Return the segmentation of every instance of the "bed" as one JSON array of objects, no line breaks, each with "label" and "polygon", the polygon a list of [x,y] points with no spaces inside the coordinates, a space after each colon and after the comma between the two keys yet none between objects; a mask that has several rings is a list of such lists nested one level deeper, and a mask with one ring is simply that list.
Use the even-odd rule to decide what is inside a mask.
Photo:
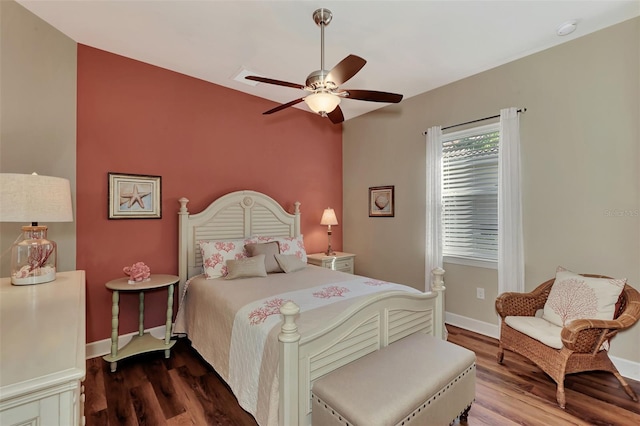
[{"label": "bed", "polygon": [[[252,414],[260,425],[311,425],[311,387],[314,381],[341,366],[416,332],[421,332],[445,338],[443,270],[433,270],[432,292],[423,292],[401,285],[303,264],[295,272],[233,280],[221,278],[205,279],[201,274],[210,266],[207,254],[204,265],[199,243],[203,241],[214,242],[235,240],[256,241],[278,240],[282,250],[282,240],[303,242],[300,226],[300,202],[292,205],[293,213],[289,213],[271,197],[258,192],[245,190],[231,193],[217,199],[201,212],[193,214],[188,211],[188,199],[180,198],[179,223],[179,304],[174,333],[187,335],[193,347],[231,387],[241,406]],[[304,260],[304,250],[295,254]],[[325,299],[337,299],[337,304]]]}]

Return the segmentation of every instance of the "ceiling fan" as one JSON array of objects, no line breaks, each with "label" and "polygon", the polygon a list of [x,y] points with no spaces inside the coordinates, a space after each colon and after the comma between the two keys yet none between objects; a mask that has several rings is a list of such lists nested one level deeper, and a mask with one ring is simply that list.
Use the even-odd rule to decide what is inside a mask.
[{"label": "ceiling fan", "polygon": [[306,96],[278,106],[263,113],[270,114],[280,111],[304,101],[313,112],[329,118],[335,124],[343,122],[344,117],[339,105],[342,98],[366,101],[390,103],[399,103],[404,95],[394,93],[366,90],[341,89],[338,87],[353,77],[367,63],[364,59],[355,55],[349,55],[329,71],[325,70],[324,53],[324,28],[331,22],[332,14],[330,10],[322,8],[316,10],[313,14],[313,20],[321,29],[321,69],[313,72],[308,76],[304,85],[257,76],[246,76],[245,78],[254,81],[305,90],[311,93]]}]

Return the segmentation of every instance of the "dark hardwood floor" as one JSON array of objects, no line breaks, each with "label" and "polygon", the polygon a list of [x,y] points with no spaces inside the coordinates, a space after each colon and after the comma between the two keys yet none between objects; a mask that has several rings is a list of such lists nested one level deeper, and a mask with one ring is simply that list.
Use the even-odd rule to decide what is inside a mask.
[{"label": "dark hardwood floor", "polygon": [[[163,352],[151,353],[121,361],[115,374],[109,371],[109,364],[100,358],[87,359],[87,377],[84,383],[86,396],[85,409],[87,426],[116,425],[245,425],[256,426],[253,417],[242,410],[227,386],[190,346],[186,339],[180,339],[173,348],[170,359],[164,359]],[[470,410],[468,425],[542,425],[546,426],[577,425],[640,425],[640,404],[630,400],[612,375],[604,373],[577,374],[569,376],[565,381],[567,401],[566,411],[557,407],[555,400],[555,385],[544,373],[521,356],[506,352],[504,366],[496,362],[497,340],[454,327],[448,326],[450,341],[474,351],[477,356],[476,400]],[[636,393],[640,394],[640,382],[629,380]]]}]

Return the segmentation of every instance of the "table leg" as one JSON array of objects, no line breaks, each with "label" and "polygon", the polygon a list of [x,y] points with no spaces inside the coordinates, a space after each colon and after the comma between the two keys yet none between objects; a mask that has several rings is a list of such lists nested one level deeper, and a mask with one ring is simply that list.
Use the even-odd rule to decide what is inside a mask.
[{"label": "table leg", "polygon": [[[118,344],[118,326],[119,304],[119,291],[114,290],[112,297],[112,322],[111,345],[111,356],[113,357],[117,356]],[[111,368],[111,372],[115,372],[117,367],[117,362],[111,362],[110,366]]]},{"label": "table leg", "polygon": [[[168,288],[167,310],[166,319],[165,345],[168,345],[170,342],[172,326],[173,297],[174,291],[174,284],[170,284]],[[165,349],[165,358],[170,358],[170,349]]]},{"label": "table leg", "polygon": [[144,334],[144,292],[140,290],[139,297],[139,336],[143,336]]}]

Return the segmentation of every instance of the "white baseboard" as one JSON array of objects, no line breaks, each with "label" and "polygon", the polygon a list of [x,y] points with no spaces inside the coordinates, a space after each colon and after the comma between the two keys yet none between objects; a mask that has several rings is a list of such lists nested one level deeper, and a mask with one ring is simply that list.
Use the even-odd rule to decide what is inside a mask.
[{"label": "white baseboard", "polygon": [[[499,337],[499,327],[498,325],[485,322],[455,314],[447,312],[445,314],[445,323],[474,332],[479,334],[498,339]],[[640,363],[613,356],[609,357],[622,376],[638,381],[640,381]]]},{"label": "white baseboard", "polygon": [[455,314],[449,312],[445,312],[445,323],[480,334],[497,339],[499,338],[499,327],[498,325],[485,322]]},{"label": "white baseboard", "polygon": [[[111,338],[89,343],[86,346],[86,358],[88,359],[109,354],[111,351]],[[165,339],[165,334],[166,326],[162,325],[144,331],[149,332],[155,337],[161,339]],[[121,347],[128,343],[134,335],[138,334],[138,332],[133,332],[125,335],[119,336],[118,343],[118,347]]]}]

